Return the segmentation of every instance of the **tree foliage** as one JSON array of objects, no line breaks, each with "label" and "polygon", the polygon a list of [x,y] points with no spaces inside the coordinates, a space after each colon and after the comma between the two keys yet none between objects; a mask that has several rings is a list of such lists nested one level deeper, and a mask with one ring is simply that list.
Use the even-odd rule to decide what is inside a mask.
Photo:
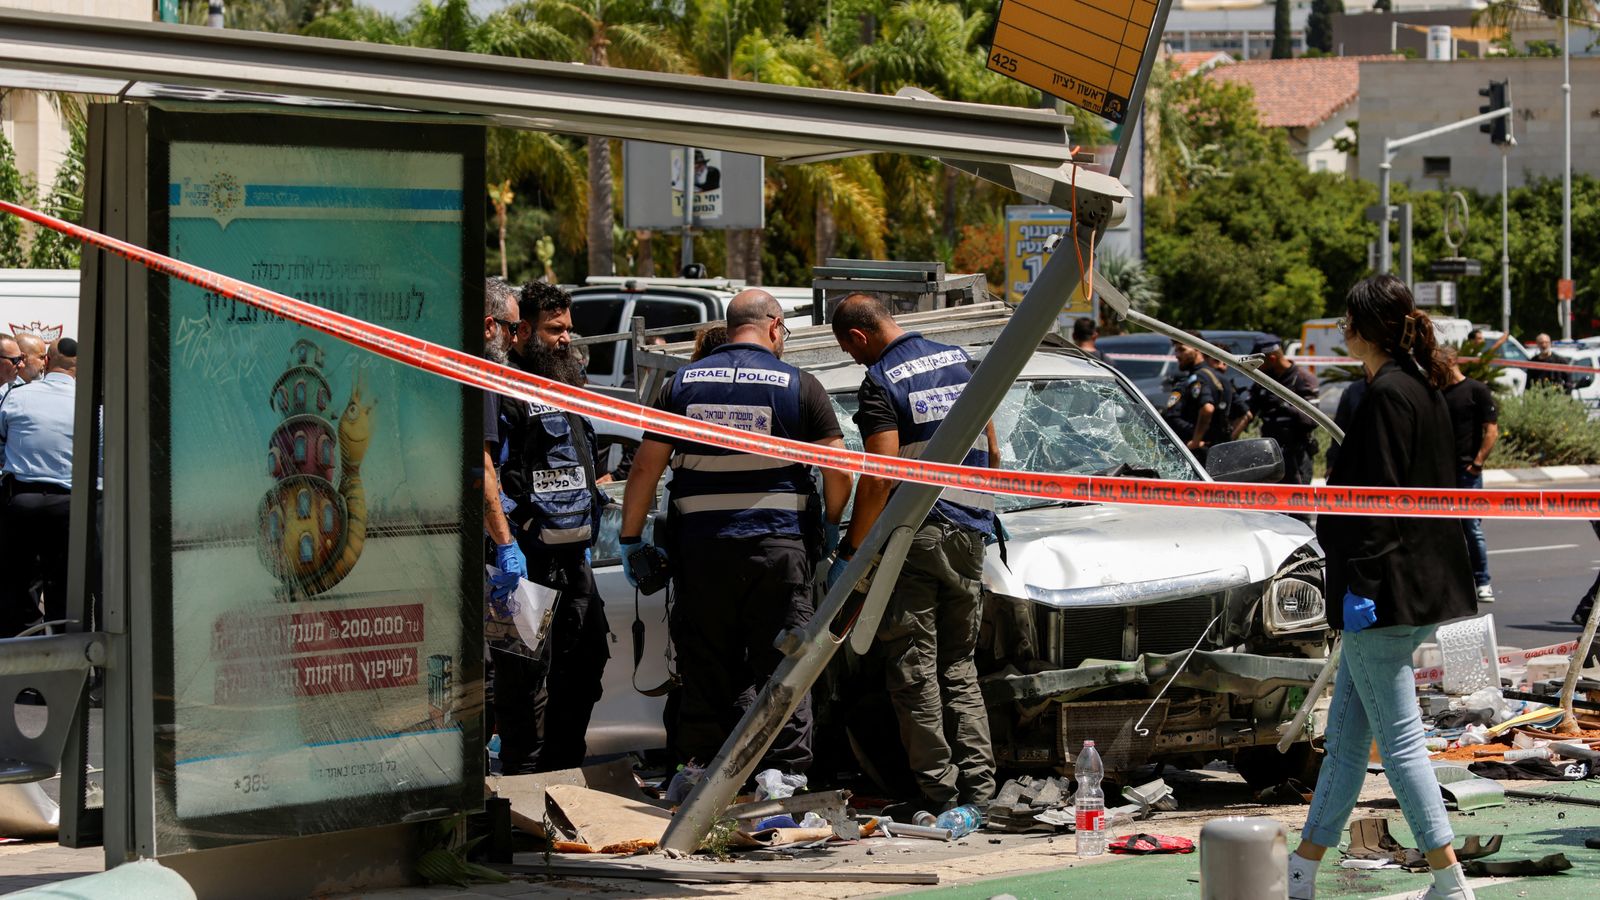
[{"label": "tree foliage", "polygon": [[1328,53],[1333,52],[1333,40],[1332,17],[1344,13],[1344,0],[1312,0],[1306,28],[1306,40],[1308,48]]},{"label": "tree foliage", "polygon": [[1188,327],[1230,327],[1296,333],[1302,320],[1319,316],[1365,271],[1366,243],[1375,236],[1374,226],[1364,220],[1363,209],[1376,198],[1372,186],[1328,173],[1311,173],[1291,152],[1283,133],[1259,126],[1250,89],[1201,77],[1182,77],[1170,68],[1158,74],[1158,101],[1153,105],[1158,195],[1146,201],[1148,263],[1160,282],[1163,314],[1168,321]]},{"label": "tree foliage", "polygon": [[[25,206],[31,201],[32,192],[23,176],[17,168],[13,147],[4,135],[0,133],[0,199]],[[27,255],[24,241],[25,237],[23,219],[10,215],[0,215],[0,268],[14,268],[24,266]]]},{"label": "tree foliage", "polygon": [[1293,58],[1291,6],[1290,0],[1275,0],[1274,13],[1274,35],[1271,53],[1271,59],[1286,59]]}]

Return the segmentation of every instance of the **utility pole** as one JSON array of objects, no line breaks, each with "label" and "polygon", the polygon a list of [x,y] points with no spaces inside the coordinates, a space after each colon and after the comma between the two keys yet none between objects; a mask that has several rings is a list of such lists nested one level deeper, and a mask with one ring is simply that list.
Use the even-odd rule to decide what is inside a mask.
[{"label": "utility pole", "polygon": [[1569,13],[1570,0],[1563,0],[1562,36],[1564,127],[1562,240],[1562,283],[1558,290],[1562,340],[1572,340],[1572,315],[1571,226],[1572,120],[1571,101]]},{"label": "utility pole", "polygon": [[[1394,265],[1389,230],[1396,211],[1390,202],[1393,159],[1397,151],[1410,145],[1475,125],[1494,126],[1491,136],[1495,143],[1502,143],[1500,135],[1508,133],[1511,110],[1508,101],[1499,101],[1491,107],[1482,107],[1479,115],[1411,135],[1398,138],[1383,137],[1383,158],[1380,164],[1380,198],[1379,273],[1390,273]],[[1480,94],[1491,97],[1491,92],[1498,91],[1498,97],[1504,98],[1507,82],[1491,82],[1490,89],[1481,89]],[[1404,261],[1408,286],[1411,278],[1409,251]],[[1409,214],[1403,212],[1403,225],[1409,229]]]},{"label": "utility pole", "polygon": [[1501,265],[1502,287],[1502,332],[1509,334],[1511,300],[1509,268],[1508,187],[1508,158],[1511,146],[1516,146],[1513,131],[1514,118],[1509,112],[1512,106],[1509,79],[1499,81],[1491,81],[1487,88],[1479,89],[1480,95],[1486,98],[1487,103],[1478,109],[1484,115],[1506,109],[1507,114],[1502,118],[1480,125],[1480,131],[1489,135],[1492,143],[1500,147],[1502,152],[1501,168],[1502,182],[1502,244]]}]

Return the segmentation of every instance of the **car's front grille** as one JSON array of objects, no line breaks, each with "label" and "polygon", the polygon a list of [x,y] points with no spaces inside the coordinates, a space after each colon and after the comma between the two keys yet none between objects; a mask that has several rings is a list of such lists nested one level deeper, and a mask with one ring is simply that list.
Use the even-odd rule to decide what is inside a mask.
[{"label": "car's front grille", "polygon": [[1103,609],[1064,610],[1055,614],[1058,631],[1057,658],[1055,662],[1063,668],[1074,668],[1089,658],[1119,660],[1123,658],[1123,634],[1126,614],[1120,607]]},{"label": "car's front grille", "polygon": [[1211,597],[1200,597],[1141,607],[1136,610],[1138,618],[1138,648],[1141,653],[1170,654],[1189,650],[1202,635],[1215,613]]},{"label": "car's front grille", "polygon": [[1087,659],[1125,660],[1123,638],[1125,629],[1131,622],[1138,630],[1137,648],[1139,653],[1171,654],[1188,650],[1201,636],[1215,613],[1212,597],[1200,597],[1134,608],[1069,609],[1052,613],[1056,635],[1053,663],[1064,668],[1074,668]]}]

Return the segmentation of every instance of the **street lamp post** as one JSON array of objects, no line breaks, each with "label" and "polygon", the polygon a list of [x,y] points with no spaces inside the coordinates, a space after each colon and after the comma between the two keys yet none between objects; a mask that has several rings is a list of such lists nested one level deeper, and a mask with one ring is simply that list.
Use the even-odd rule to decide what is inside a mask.
[{"label": "street lamp post", "polygon": [[[1563,284],[1570,284],[1572,276],[1571,265],[1571,178],[1572,120],[1571,99],[1569,13],[1570,0],[1563,0],[1562,34],[1564,127],[1562,236],[1562,274]],[[1562,340],[1572,340],[1572,300],[1561,299],[1558,304],[1561,320]]]}]

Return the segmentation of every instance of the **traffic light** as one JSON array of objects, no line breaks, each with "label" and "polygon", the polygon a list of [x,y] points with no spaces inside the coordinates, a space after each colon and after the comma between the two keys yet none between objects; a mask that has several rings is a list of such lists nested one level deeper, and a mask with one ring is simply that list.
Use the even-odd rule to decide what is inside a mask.
[{"label": "traffic light", "polygon": [[[1487,99],[1487,104],[1479,107],[1479,113],[1488,113],[1509,107],[1508,80],[1495,81],[1491,80],[1486,88],[1479,89],[1478,93]],[[1509,130],[1509,116],[1503,116],[1492,121],[1480,125],[1480,131],[1490,135],[1492,144],[1501,145],[1510,143]]]}]

